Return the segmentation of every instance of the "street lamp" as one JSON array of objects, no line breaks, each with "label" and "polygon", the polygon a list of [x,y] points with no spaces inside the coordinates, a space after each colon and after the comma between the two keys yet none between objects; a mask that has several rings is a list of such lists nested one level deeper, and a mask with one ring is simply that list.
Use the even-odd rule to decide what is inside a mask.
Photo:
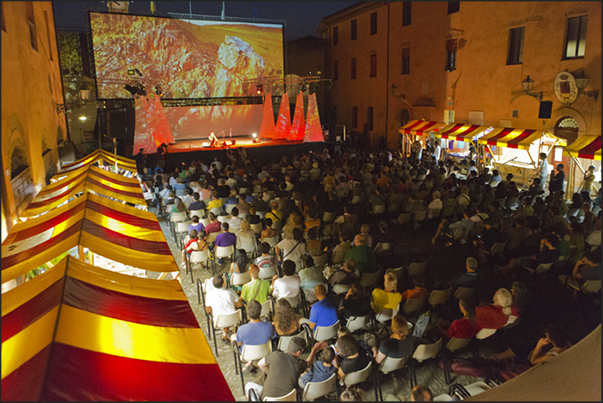
[{"label": "street lamp", "polygon": [[543,98],[543,91],[537,92],[532,93],[531,90],[533,88],[534,82],[530,77],[529,74],[522,82],[523,89],[525,94],[531,96],[535,98],[540,102],[542,102]]},{"label": "street lamp", "polygon": [[79,100],[77,99],[71,102],[67,102],[63,104],[57,104],[56,106],[57,114],[65,113],[75,108],[82,107],[86,105],[89,100],[90,96],[90,90],[85,83],[80,87],[79,91],[80,97],[79,95]]},{"label": "street lamp", "polygon": [[597,90],[589,91],[585,91],[583,90],[587,87],[589,80],[589,78],[584,71],[581,71],[580,76],[576,75],[575,79],[576,83],[576,86],[580,94],[586,95],[586,96],[594,98],[595,102],[597,100],[599,91]]}]

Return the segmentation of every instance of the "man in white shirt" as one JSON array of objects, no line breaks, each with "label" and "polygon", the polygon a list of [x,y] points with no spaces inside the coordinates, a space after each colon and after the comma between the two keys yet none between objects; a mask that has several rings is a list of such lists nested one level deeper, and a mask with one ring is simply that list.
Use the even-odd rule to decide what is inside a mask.
[{"label": "man in white shirt", "polygon": [[539,154],[540,162],[538,167],[539,173],[538,173],[541,180],[541,184],[544,186],[547,182],[549,173],[549,169],[547,159],[547,154],[543,152]]},{"label": "man in white shirt", "polygon": [[239,209],[236,207],[234,207],[231,212],[231,218],[227,221],[229,225],[230,229],[230,232],[235,233],[235,234],[240,230],[243,219],[237,215],[239,215]]},{"label": "man in white shirt", "polygon": [[181,197],[181,199],[187,208],[194,200],[193,195],[193,191],[191,188],[187,188],[185,189],[186,195]]},{"label": "man in white shirt", "polygon": [[280,278],[276,275],[273,276],[270,288],[273,295],[277,300],[281,298],[296,298],[299,294],[301,284],[301,280],[299,276],[295,274],[296,266],[294,262],[290,260],[285,260],[282,266],[284,277]]},{"label": "man in white shirt", "polygon": [[284,239],[275,246],[275,252],[279,260],[279,261],[292,260],[297,266],[300,271],[302,267],[301,263],[302,259],[306,252],[306,245],[302,242],[303,232],[300,228],[293,228],[293,239]]},{"label": "man in white shirt", "polygon": [[[236,293],[231,289],[223,288],[224,284],[224,278],[218,273],[212,280],[213,289],[208,287],[206,296],[205,307],[207,313],[212,313],[215,327],[218,315],[230,314],[236,312],[236,310],[242,306],[242,302]],[[228,334],[230,332],[230,328],[225,328],[223,331],[222,340],[229,341]]]},{"label": "man in white shirt", "polygon": [[430,219],[434,219],[433,215],[434,211],[439,210],[441,210],[443,206],[441,199],[440,200],[441,195],[439,191],[434,191],[432,195],[433,196],[433,200],[431,201],[427,207],[428,209],[428,218]]}]

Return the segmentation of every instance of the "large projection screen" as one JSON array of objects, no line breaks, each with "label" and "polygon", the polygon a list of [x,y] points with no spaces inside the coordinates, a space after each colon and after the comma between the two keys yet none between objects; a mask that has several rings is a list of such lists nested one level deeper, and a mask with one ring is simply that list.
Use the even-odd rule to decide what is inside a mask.
[{"label": "large projection screen", "polygon": [[170,107],[164,108],[168,122],[176,141],[200,139],[207,139],[212,131],[220,139],[224,138],[237,137],[251,137],[253,133],[259,133],[262,119],[263,105],[217,105],[215,106],[194,106]]},{"label": "large projection screen", "polygon": [[255,89],[255,81],[263,77],[283,77],[283,25],[224,21],[188,20],[109,13],[89,12],[99,99],[133,98],[131,94],[123,87],[133,78],[127,74],[129,69],[138,69],[143,75],[142,79],[148,92],[158,85],[163,89],[163,99],[190,99],[252,96]]}]

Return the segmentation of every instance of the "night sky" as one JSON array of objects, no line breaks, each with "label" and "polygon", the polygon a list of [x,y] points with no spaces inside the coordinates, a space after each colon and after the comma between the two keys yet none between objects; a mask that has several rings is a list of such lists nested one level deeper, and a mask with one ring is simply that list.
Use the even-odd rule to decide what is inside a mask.
[{"label": "night sky", "polygon": [[[317,36],[317,29],[322,18],[355,4],[358,1],[225,1],[225,16],[230,17],[254,18],[254,4],[256,9],[256,19],[267,19],[286,20],[286,37],[290,39],[310,35]],[[86,28],[88,24],[88,12],[90,8],[107,10],[106,2],[100,1],[53,1],[57,28]],[[220,16],[222,9],[222,1],[192,1],[192,14],[203,15]],[[155,1],[157,12],[189,13],[189,2],[181,1]],[[131,14],[139,11],[150,12],[150,1],[132,1],[129,7]]]}]

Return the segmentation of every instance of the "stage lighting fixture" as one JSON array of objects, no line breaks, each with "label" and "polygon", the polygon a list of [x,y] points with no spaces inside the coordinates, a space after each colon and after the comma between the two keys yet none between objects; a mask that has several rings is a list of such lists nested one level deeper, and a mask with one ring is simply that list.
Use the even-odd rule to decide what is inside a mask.
[{"label": "stage lighting fixture", "polygon": [[154,88],[154,92],[159,96],[163,96],[163,92],[161,88],[162,87],[157,86]]},{"label": "stage lighting fixture", "polygon": [[131,76],[133,76],[135,74],[135,70],[133,69],[128,69],[127,74]]},{"label": "stage lighting fixture", "polygon": [[133,96],[137,94],[139,90],[139,88],[138,87],[127,84],[124,86],[124,90],[125,89],[133,95]]},{"label": "stage lighting fixture", "polygon": [[258,84],[257,86],[256,84],[256,91],[258,95],[261,95],[263,92],[263,86],[262,84]]},{"label": "stage lighting fixture", "polygon": [[141,77],[143,77],[143,74],[136,68],[134,69],[137,74]]},{"label": "stage lighting fixture", "polygon": [[257,138],[257,133],[254,133],[252,134],[253,138]]},{"label": "stage lighting fixture", "polygon": [[301,92],[305,92],[307,90],[307,86],[305,82],[302,84],[301,91]]}]

